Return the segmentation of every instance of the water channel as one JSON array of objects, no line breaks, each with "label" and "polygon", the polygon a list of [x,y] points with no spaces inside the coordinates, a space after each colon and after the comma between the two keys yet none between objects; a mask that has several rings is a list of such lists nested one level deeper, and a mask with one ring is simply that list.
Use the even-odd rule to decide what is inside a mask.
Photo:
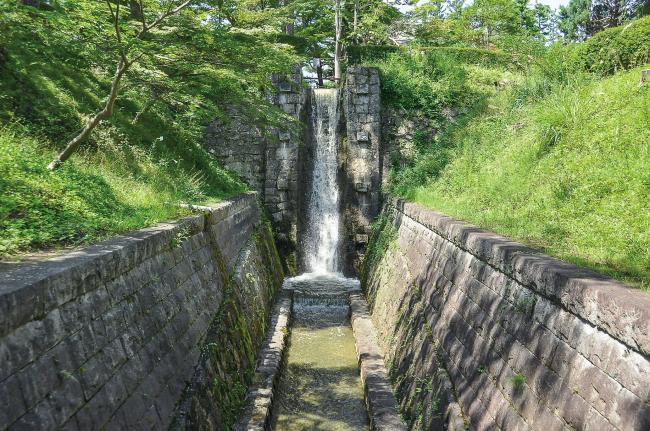
[{"label": "water channel", "polygon": [[315,153],[311,192],[309,197],[308,224],[306,236],[303,241],[307,273],[285,280],[284,289],[293,291],[292,325],[289,345],[286,355],[286,362],[275,399],[272,428],[281,431],[321,430],[325,431],[368,430],[368,422],[355,348],[355,341],[350,324],[349,292],[359,290],[359,281],[343,277],[339,272],[339,190],[337,182],[337,91],[333,89],[315,89],[312,95],[312,127],[314,131]]}]

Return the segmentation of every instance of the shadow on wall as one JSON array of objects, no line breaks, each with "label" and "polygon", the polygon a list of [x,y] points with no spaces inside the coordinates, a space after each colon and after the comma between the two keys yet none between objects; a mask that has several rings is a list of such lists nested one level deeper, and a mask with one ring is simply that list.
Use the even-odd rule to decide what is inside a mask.
[{"label": "shadow on wall", "polygon": [[[626,345],[629,334],[615,332],[624,325],[616,320],[627,313],[619,308],[619,315],[603,307],[593,310],[594,301],[606,302],[604,291],[598,290],[600,285],[616,291],[619,296],[634,295],[639,308],[647,304],[648,298],[593,273],[544,256],[522,246],[467,225],[454,230],[454,242],[472,246],[481,256],[499,256],[503,261],[488,263],[456,245],[430,228],[425,216],[399,202],[385,209],[396,235],[391,246],[382,247],[383,255],[370,262],[365,274],[364,288],[373,307],[373,318],[384,342],[389,370],[402,409],[411,429],[442,429],[451,422],[458,426],[464,421],[474,428],[497,426],[503,429],[529,428],[548,430],[563,428],[639,430],[650,429],[650,406],[645,402],[650,394],[650,364],[641,347],[637,350]],[[540,282],[533,290],[517,281],[527,276],[521,269],[546,277],[547,284]],[[509,276],[495,267],[512,261],[513,276]],[[576,290],[576,280],[587,281],[587,286]],[[603,330],[586,319],[600,319]],[[373,236],[370,247],[381,238]],[[381,235],[389,235],[391,229],[385,229]],[[582,318],[576,309],[588,314]]]}]

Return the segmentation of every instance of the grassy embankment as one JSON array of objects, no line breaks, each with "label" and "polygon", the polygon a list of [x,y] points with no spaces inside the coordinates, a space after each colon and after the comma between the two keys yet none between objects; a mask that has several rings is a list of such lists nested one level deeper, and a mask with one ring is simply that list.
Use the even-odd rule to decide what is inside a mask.
[{"label": "grassy embankment", "polygon": [[82,146],[82,150],[55,172],[46,171],[46,166],[67,141],[80,131],[88,115],[97,111],[108,93],[113,65],[110,59],[86,59],[71,40],[60,40],[60,33],[48,38],[47,19],[32,19],[27,15],[19,16],[10,10],[0,24],[0,121],[0,258],[56,247],[72,246],[94,242],[116,234],[182,216],[189,211],[178,207],[179,202],[206,203],[220,200],[244,191],[245,185],[214,162],[200,145],[203,123],[190,124],[179,120],[178,104],[158,103],[147,111],[136,124],[132,124],[136,113],[142,110],[150,95],[131,83],[118,102],[113,118],[96,129],[91,139]]},{"label": "grassy embankment", "polygon": [[[443,94],[457,94],[444,102],[469,107],[456,123],[446,127],[432,142],[418,143],[419,155],[407,166],[394,166],[390,190],[413,201],[455,217],[465,220],[541,249],[547,253],[619,279],[646,290],[650,289],[650,83],[640,84],[640,67],[627,71],[615,71],[647,62],[650,54],[650,19],[635,25],[643,32],[642,37],[630,30],[632,43],[612,43],[612,34],[619,38],[620,29],[609,31],[582,46],[550,49],[525,68],[456,62],[455,73],[442,73],[449,81],[439,80],[435,85],[444,86]],[[423,80],[409,81],[402,72],[411,68],[403,58],[390,58],[374,63],[383,70],[386,100],[395,105],[406,106],[415,98],[402,99],[400,94],[410,91],[422,94]],[[489,86],[500,74],[510,82],[506,89],[498,90]],[[622,55],[612,51],[623,45]],[[396,91],[397,85],[408,88]]]}]

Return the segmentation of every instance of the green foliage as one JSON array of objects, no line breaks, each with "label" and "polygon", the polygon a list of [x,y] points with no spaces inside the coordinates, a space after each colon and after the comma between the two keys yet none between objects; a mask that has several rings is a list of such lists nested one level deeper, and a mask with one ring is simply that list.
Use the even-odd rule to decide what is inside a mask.
[{"label": "green foliage", "polygon": [[522,19],[518,3],[513,0],[475,0],[472,4],[463,10],[463,18],[470,23],[468,26],[474,34],[474,39],[485,46],[489,47],[495,34],[515,34],[521,31],[525,27],[525,23]]},{"label": "green foliage", "polygon": [[[486,110],[446,136],[448,161],[444,169],[431,176],[425,183],[395,186],[394,190],[430,207],[540,248],[552,255],[589,267],[644,288],[650,287],[650,252],[647,246],[650,241],[650,180],[648,176],[650,131],[650,86],[638,84],[639,70],[633,70],[601,81],[578,77],[568,82],[558,82],[542,91],[529,91],[528,96],[522,98],[522,89],[544,78],[527,79],[492,97]],[[418,166],[436,162],[440,155],[434,151],[417,162]]]},{"label": "green foliage", "polygon": [[490,65],[494,66],[501,65],[503,66],[508,65],[512,62],[511,56],[500,50],[496,50],[458,46],[422,46],[400,47],[392,45],[350,45],[347,49],[348,60],[350,64],[370,63],[375,61],[384,60],[392,54],[399,53],[402,55],[407,55],[411,52],[422,52],[449,56],[457,61],[470,64]]},{"label": "green foliage", "polygon": [[[108,147],[103,155],[84,154],[54,173],[46,169],[46,165],[54,155],[53,150],[44,150],[37,140],[6,128],[0,130],[0,255],[45,248],[54,245],[75,245],[97,241],[116,234],[187,214],[188,210],[178,207],[175,202],[208,199],[214,200],[243,190],[241,184],[219,169],[221,191],[213,189],[210,195],[205,193],[208,188],[200,176],[174,167],[174,162],[166,166],[146,152],[132,149],[127,152]],[[129,165],[137,168],[137,172],[129,169]],[[110,160],[102,160],[103,156],[110,156]]]},{"label": "green foliage", "polygon": [[524,375],[519,373],[512,376],[511,381],[514,389],[517,390],[521,389],[526,380]]},{"label": "green foliage", "polygon": [[571,41],[582,41],[605,29],[620,26],[631,20],[647,15],[650,11],[650,3],[646,0],[629,0],[619,1],[597,0],[570,0],[568,5],[560,6],[558,17],[559,28],[564,35],[565,39]]},{"label": "green foliage", "polygon": [[570,0],[568,4],[560,6],[559,13],[559,26],[561,31],[568,40],[575,41],[581,41],[591,34],[590,18],[591,0]]},{"label": "green foliage", "polygon": [[624,70],[650,63],[650,16],[630,22],[631,23],[622,26],[606,29],[578,46],[576,56],[584,69],[602,75],[612,74],[620,70]]},{"label": "green foliage", "polygon": [[400,47],[392,45],[349,45],[347,48],[347,56],[349,64],[360,64],[360,63],[384,59],[392,53],[400,52]]},{"label": "green foliage", "polygon": [[376,264],[378,264],[386,252],[392,245],[396,239],[397,231],[389,219],[385,216],[380,216],[373,224],[370,238],[368,243],[369,245],[363,260],[361,272],[362,284],[367,286],[366,279],[370,274]]},{"label": "green foliage", "polygon": [[[430,127],[441,131],[433,139],[422,133],[415,132],[413,143],[415,153],[406,160],[397,159],[391,160],[389,190],[395,193],[404,195],[416,185],[420,185],[440,172],[450,160],[448,152],[449,142],[447,135],[457,128],[462,128],[469,118],[482,110],[486,98],[495,91],[495,85],[505,75],[510,76],[502,67],[490,65],[504,64],[506,56],[495,52],[481,49],[455,48],[435,48],[411,53],[391,54],[386,59],[372,63],[380,69],[382,76],[382,100],[386,105],[418,113],[428,118]],[[449,115],[451,108],[460,115],[450,123]]]},{"label": "green foliage", "polygon": [[[117,43],[106,3],[69,0],[41,10],[5,2],[0,4],[0,142],[0,169],[3,173],[0,212],[0,256],[56,246],[83,244],[188,213],[177,206],[179,202],[213,202],[244,191],[245,187],[240,180],[220,167],[201,145],[204,127],[216,117],[227,117],[227,106],[235,106],[264,130],[271,126],[293,124],[290,118],[269,103],[268,94],[272,91],[268,77],[273,73],[283,73],[299,60],[289,46],[271,40],[266,33],[223,25],[211,19],[204,3],[169,20],[168,24],[137,43],[130,42],[140,23],[123,10],[120,21],[123,43]],[[107,97],[119,54],[126,43],[134,43],[127,48],[139,59],[125,78],[112,118],[99,125],[67,168],[52,175],[43,168],[62,146],[80,131],[89,116],[101,109]],[[145,2],[153,14],[156,2]]]},{"label": "green foliage", "polygon": [[366,44],[393,44],[391,39],[393,27],[396,21],[402,18],[402,13],[395,7],[382,0],[357,0],[356,3],[359,7],[357,25],[354,26],[353,15],[354,2],[348,2],[346,11],[349,24],[349,29],[346,36],[350,41]]},{"label": "green foliage", "polygon": [[380,69],[382,88],[382,101],[389,105],[406,109],[415,109],[423,111],[433,118],[441,118],[443,108],[453,106],[463,107],[473,101],[472,95],[467,83],[467,75],[465,69],[459,65],[455,57],[433,50],[396,53],[388,55],[385,60],[367,63]]}]

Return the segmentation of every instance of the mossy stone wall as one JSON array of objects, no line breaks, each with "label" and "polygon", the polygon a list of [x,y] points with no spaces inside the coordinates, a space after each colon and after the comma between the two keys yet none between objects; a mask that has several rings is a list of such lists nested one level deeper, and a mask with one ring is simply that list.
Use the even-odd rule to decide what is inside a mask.
[{"label": "mossy stone wall", "polygon": [[42,262],[28,262],[3,271],[0,285],[0,399],[9,401],[0,408],[0,429],[43,429],[166,428],[211,422],[216,430],[226,428],[243,397],[262,337],[273,298],[280,286],[283,274],[268,225],[263,222],[256,193],[251,193],[215,206],[203,214],[127,234],[85,249]]}]

